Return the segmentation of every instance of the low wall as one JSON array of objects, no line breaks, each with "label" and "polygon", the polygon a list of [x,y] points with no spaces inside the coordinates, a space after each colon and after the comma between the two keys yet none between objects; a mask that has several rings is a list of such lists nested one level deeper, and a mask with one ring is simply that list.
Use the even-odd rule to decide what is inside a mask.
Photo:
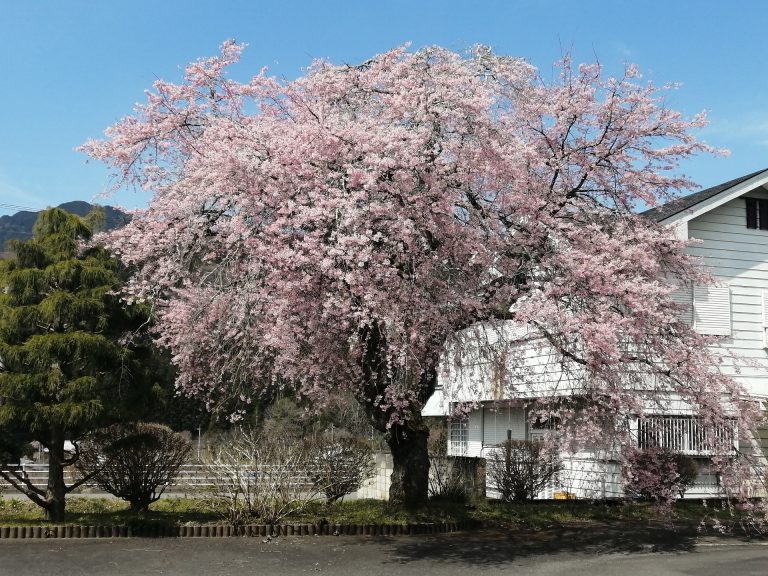
[{"label": "low wall", "polygon": [[387,452],[378,452],[374,454],[375,468],[375,472],[373,476],[364,482],[355,494],[355,497],[359,499],[365,499],[388,500],[389,490],[391,483],[391,476],[393,469],[392,455]]},{"label": "low wall", "polygon": [[[456,457],[438,457],[431,458],[430,473],[430,490],[434,491],[445,482],[445,474],[456,474],[467,493],[485,496],[485,474],[484,461],[478,458]],[[393,468],[392,455],[387,452],[378,452],[374,454],[375,466],[375,474],[362,485],[354,496],[359,499],[369,499],[388,500]]]}]

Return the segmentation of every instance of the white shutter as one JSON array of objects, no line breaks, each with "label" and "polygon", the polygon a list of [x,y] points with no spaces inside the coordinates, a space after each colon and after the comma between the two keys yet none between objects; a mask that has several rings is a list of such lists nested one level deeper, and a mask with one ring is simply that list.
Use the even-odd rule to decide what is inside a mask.
[{"label": "white shutter", "polygon": [[693,326],[693,292],[690,285],[684,285],[676,288],[669,296],[671,301],[679,305],[684,306],[684,309],[679,312],[678,316],[680,320],[690,326]]},{"label": "white shutter", "polygon": [[761,292],[762,314],[762,323],[764,339],[764,346],[768,349],[768,290],[764,289]]},{"label": "white shutter", "polygon": [[694,286],[694,328],[701,334],[731,336],[731,316],[730,287]]}]

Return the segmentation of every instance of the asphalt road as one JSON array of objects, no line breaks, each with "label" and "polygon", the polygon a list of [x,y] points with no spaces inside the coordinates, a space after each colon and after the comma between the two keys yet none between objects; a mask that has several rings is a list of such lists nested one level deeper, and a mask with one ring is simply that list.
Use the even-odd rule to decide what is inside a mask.
[{"label": "asphalt road", "polygon": [[328,574],[336,576],[409,576],[479,574],[598,576],[627,575],[766,576],[768,572],[768,545],[763,542],[746,543],[737,539],[697,538],[693,535],[660,531],[641,532],[631,535],[619,531],[605,534],[586,529],[562,529],[522,535],[497,532],[419,537],[409,536],[386,538],[349,537],[286,537],[267,541],[262,538],[43,540],[0,540],[0,575],[90,576],[165,575],[232,575],[289,576],[295,574]]}]

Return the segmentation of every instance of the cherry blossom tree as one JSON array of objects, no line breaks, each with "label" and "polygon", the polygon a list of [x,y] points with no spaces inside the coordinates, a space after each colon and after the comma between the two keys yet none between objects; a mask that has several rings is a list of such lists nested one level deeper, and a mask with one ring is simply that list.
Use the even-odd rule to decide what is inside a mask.
[{"label": "cherry blossom tree", "polygon": [[400,47],[356,66],[316,62],[297,80],[279,80],[262,71],[246,83],[230,79],[226,68],[238,61],[242,46],[227,41],[219,56],[191,63],[181,85],[157,80],[145,103],[82,150],[113,167],[117,185],[128,183],[153,191],[150,207],[136,212],[130,224],[109,236],[108,243],[135,272],[128,297],[153,300],[158,317],[159,341],[172,351],[181,390],[237,414],[237,403],[248,403],[265,390],[286,386],[321,406],[333,390],[351,390],[378,429],[386,432],[395,465],[390,499],[412,506],[427,498],[427,429],[419,412],[436,387],[441,358],[459,331],[474,326],[526,325],[525,336],[508,338],[504,366],[523,369],[524,362],[514,362],[516,346],[536,341],[552,348],[551,361],[573,368],[577,394],[554,396],[538,405],[579,443],[606,435],[620,414],[644,413],[648,398],[675,395],[696,408],[707,426],[716,427],[735,417],[746,434],[755,414],[734,382],[720,373],[704,339],[683,323],[669,295],[676,283],[708,280],[671,232],[636,214],[640,205],[653,206],[695,186],[676,169],[680,160],[700,152],[717,152],[691,135],[706,122],[702,114],[688,120],[664,106],[664,89],[641,81],[636,68],[627,66],[622,77],[607,77],[598,64],[575,66],[566,58],[546,80],[531,64],[478,47],[465,56],[437,47],[413,51]]}]

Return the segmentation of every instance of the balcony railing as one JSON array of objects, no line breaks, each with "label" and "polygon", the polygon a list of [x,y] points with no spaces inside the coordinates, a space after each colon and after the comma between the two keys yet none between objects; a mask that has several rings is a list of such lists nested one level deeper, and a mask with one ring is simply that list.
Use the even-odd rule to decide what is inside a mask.
[{"label": "balcony railing", "polygon": [[713,430],[704,426],[700,419],[692,416],[653,416],[637,420],[637,447],[642,448],[656,447],[691,455],[707,455],[725,450],[729,452],[735,450],[735,424],[720,426]]}]

